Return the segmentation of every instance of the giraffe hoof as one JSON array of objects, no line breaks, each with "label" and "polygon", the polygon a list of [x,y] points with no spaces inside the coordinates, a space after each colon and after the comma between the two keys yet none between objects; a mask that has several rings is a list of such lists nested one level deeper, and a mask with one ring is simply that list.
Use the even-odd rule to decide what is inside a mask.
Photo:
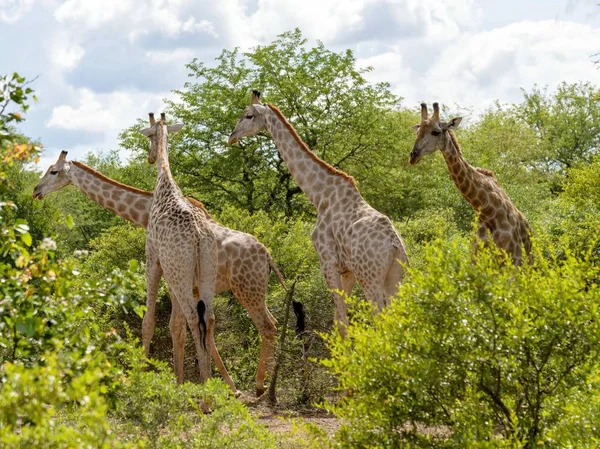
[{"label": "giraffe hoof", "polygon": [[262,387],[257,387],[256,390],[256,396],[257,398],[262,396],[265,392],[265,388],[264,386]]}]

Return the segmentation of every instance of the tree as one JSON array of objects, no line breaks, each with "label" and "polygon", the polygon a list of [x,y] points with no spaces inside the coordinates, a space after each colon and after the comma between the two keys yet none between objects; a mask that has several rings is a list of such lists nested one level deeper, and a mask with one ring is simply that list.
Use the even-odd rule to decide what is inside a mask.
[{"label": "tree", "polygon": [[589,82],[573,84],[562,83],[553,95],[548,94],[547,89],[541,90],[536,87],[530,93],[524,92],[525,101],[516,108],[519,115],[535,132],[539,139],[540,151],[540,167],[549,172],[563,174],[566,170],[580,162],[589,163],[594,155],[598,154],[600,147],[600,90]]},{"label": "tree", "polygon": [[[224,50],[218,58],[216,67],[210,67],[195,59],[187,66],[194,81],[186,83],[183,89],[176,91],[180,100],[167,102],[173,116],[188,125],[172,140],[171,163],[180,185],[206,203],[210,210],[219,210],[227,203],[253,212],[259,210],[273,212],[284,211],[287,216],[303,213],[315,213],[293,180],[270,138],[260,136],[243,140],[239,145],[227,146],[226,140],[243,110],[248,104],[251,88],[263,91],[265,100],[276,105],[284,112],[308,146],[326,161],[339,168],[364,175],[374,166],[381,165],[396,153],[393,132],[396,128],[394,117],[390,114],[401,100],[389,92],[389,84],[371,84],[363,77],[370,69],[358,69],[352,51],[337,53],[328,50],[320,41],[314,48],[306,48],[307,41],[298,29],[280,35],[273,43],[245,52]],[[122,134],[122,144],[143,159],[147,156],[147,141],[131,128]]]}]

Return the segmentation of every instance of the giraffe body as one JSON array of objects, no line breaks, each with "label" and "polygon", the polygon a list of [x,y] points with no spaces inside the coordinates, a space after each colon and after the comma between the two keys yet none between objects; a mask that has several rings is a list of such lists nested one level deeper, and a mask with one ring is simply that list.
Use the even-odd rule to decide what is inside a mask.
[{"label": "giraffe body", "polygon": [[[258,396],[264,391],[265,370],[272,371],[277,322],[268,309],[265,302],[268,285],[270,270],[274,271],[285,289],[285,282],[267,249],[252,235],[225,227],[212,218],[205,210],[203,204],[191,198],[187,198],[192,205],[204,212],[209,225],[216,237],[218,252],[218,268],[215,295],[230,289],[242,306],[247,310],[261,337],[261,350],[256,376],[256,387]],[[77,161],[67,161],[64,151],[56,163],[49,168],[34,190],[33,194],[34,198],[42,199],[47,195],[68,185],[73,185],[98,204],[136,225],[147,228],[153,197],[152,193],[122,184]],[[171,334],[174,347],[173,352],[180,366],[176,367],[176,372],[183,372],[183,348],[186,336],[184,318],[176,300],[172,298]],[[148,304],[142,327],[143,341],[147,356],[155,322],[156,304]],[[213,354],[223,378],[227,380],[229,376],[214,348]],[[199,295],[196,288],[194,294]]]},{"label": "giraffe body", "polygon": [[242,137],[255,134],[264,129],[270,132],[281,155],[295,181],[312,202],[317,212],[317,221],[311,239],[319,256],[321,270],[332,293],[335,309],[335,320],[339,325],[340,332],[344,333],[347,322],[347,307],[343,297],[336,292],[340,290],[349,295],[356,281],[360,283],[366,297],[380,309],[385,306],[389,298],[395,293],[404,273],[402,265],[408,262],[403,243],[388,217],[375,210],[360,195],[352,178],[324,162],[309,150],[288,121],[275,106],[260,104],[258,91],[254,91],[250,105],[245,111],[229,139],[230,145]]},{"label": "giraffe body", "polygon": [[439,105],[434,102],[434,115],[429,119],[426,104],[421,104],[421,123],[413,127],[418,133],[409,161],[412,166],[417,163],[426,155],[441,150],[453,180],[462,195],[476,211],[478,224],[477,238],[487,244],[490,236],[495,245],[510,255],[515,265],[522,263],[524,249],[529,262],[532,262],[530,232],[530,227],[525,217],[512,202],[491,171],[486,169],[473,167],[465,160],[453,131],[463,119],[455,118],[448,122],[439,121]]},{"label": "giraffe body", "polygon": [[[141,131],[150,139],[150,153],[148,159],[150,163],[158,162],[158,174],[148,221],[146,249],[147,304],[155,304],[161,275],[165,280],[171,294],[182,313],[172,314],[171,321],[171,329],[180,329],[184,327],[178,321],[184,316],[192,334],[196,349],[201,382],[207,381],[211,374],[211,355],[209,351],[214,345],[214,323],[213,300],[216,284],[218,256],[216,238],[209,226],[205,214],[190,203],[185,197],[175,182],[170,171],[167,147],[168,131],[180,129],[182,125],[167,126],[165,116],[161,113],[161,120],[155,123],[153,114],[149,114],[151,127]],[[174,354],[175,367],[181,366],[182,354]],[[194,287],[199,289],[199,301],[194,294]],[[177,373],[178,380],[182,381],[184,373]]]}]

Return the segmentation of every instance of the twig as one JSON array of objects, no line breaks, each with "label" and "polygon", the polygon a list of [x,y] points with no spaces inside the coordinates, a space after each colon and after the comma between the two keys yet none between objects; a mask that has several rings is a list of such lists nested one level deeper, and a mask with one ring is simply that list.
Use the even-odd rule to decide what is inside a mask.
[{"label": "twig", "polygon": [[282,327],[282,331],[280,339],[280,350],[273,369],[273,373],[271,377],[271,381],[268,388],[267,397],[269,404],[274,405],[277,403],[276,396],[276,385],[279,369],[283,361],[283,355],[285,351],[285,342],[289,318],[289,314],[291,306],[296,283],[299,278],[296,278],[288,291],[286,298],[284,321]]}]

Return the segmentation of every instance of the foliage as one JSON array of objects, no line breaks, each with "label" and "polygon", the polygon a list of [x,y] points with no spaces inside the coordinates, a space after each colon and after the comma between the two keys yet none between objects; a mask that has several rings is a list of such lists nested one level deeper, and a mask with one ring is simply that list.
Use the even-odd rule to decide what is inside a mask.
[{"label": "foliage", "polygon": [[[124,441],[140,442],[151,448],[233,448],[291,448],[325,447],[326,437],[319,431],[298,423],[293,432],[285,435],[271,434],[253,418],[248,409],[234,397],[229,387],[219,380],[210,380],[204,384],[187,383],[177,386],[171,368],[161,362],[144,360],[141,349],[130,347],[123,357],[129,367],[123,386],[119,393],[119,406],[111,415],[111,423],[123,436]],[[202,407],[210,406],[211,414],[202,413]]]},{"label": "foliage", "polygon": [[16,72],[11,75],[4,75],[0,76],[0,153],[3,157],[0,161],[0,180],[3,184],[7,181],[5,170],[13,165],[16,161],[26,161],[35,156],[36,149],[29,144],[22,142],[16,135],[12,126],[19,123],[23,120],[22,114],[28,110],[29,106],[27,101],[31,95],[35,101],[32,88],[26,86],[30,83],[23,77]]},{"label": "foliage", "polygon": [[[342,447],[432,447],[556,447],[550,435],[557,434],[559,423],[597,420],[600,416],[580,416],[574,408],[574,394],[579,402],[596,398],[597,391],[582,388],[589,376],[600,374],[600,289],[596,281],[599,268],[588,260],[568,256],[560,265],[538,256],[535,266],[516,270],[503,265],[499,253],[482,249],[473,264],[464,246],[437,241],[427,249],[424,268],[410,271],[410,276],[389,308],[372,319],[368,306],[357,314],[345,340],[336,335],[330,338],[331,359],[324,362],[339,378],[340,388],[348,394],[336,404],[326,406],[341,418],[343,423],[339,436]],[[562,431],[562,442],[591,446],[593,439],[570,438]]]},{"label": "foliage", "polygon": [[589,253],[596,263],[600,263],[600,244],[598,237],[600,230],[600,205],[598,201],[598,190],[600,182],[600,158],[596,157],[588,164],[581,163],[567,171],[567,177],[562,187],[564,191],[553,203],[551,207],[547,207],[547,211],[544,215],[537,234],[549,241],[549,244],[566,251],[582,256]]},{"label": "foliage", "polygon": [[518,107],[518,113],[523,119],[536,133],[540,141],[542,156],[540,162],[545,170],[552,172],[565,170],[581,162],[590,162],[592,157],[597,154],[600,146],[600,90],[596,87],[589,83],[568,84],[563,82],[552,96],[547,91],[535,88],[529,93],[524,92],[525,102]]},{"label": "foliage", "polygon": [[[151,361],[152,371],[148,371],[141,349],[132,349],[125,356],[130,366],[122,388],[119,393],[119,406],[112,416],[119,421],[114,423],[127,435],[125,439],[136,439],[140,437],[147,442],[147,447],[174,448],[268,448],[275,447],[273,437],[251,417],[247,409],[235,399],[226,385],[220,381],[212,380],[202,385],[188,383],[177,385],[171,368],[160,362]],[[200,406],[201,402],[211,407],[212,413],[208,414],[203,413]]]},{"label": "foliage", "polygon": [[[58,361],[56,355],[50,354],[44,357],[44,363],[33,366],[9,363],[2,365],[2,375],[3,379],[0,389],[0,440],[3,447],[20,448],[67,448],[96,447],[101,448],[126,447],[117,441],[106,420],[107,403],[103,397],[104,383],[103,365],[89,366],[80,372],[65,374],[69,367]],[[69,419],[68,415],[76,413],[77,419]]]},{"label": "foliage", "polygon": [[[113,402],[121,371],[112,361],[120,349],[118,338],[114,333],[100,328],[93,313],[92,304],[106,304],[130,307],[128,291],[132,286],[132,279],[126,274],[114,273],[107,279],[98,279],[74,291],[72,285],[78,273],[74,262],[58,260],[56,256],[56,243],[50,238],[44,238],[39,245],[35,246],[26,221],[14,218],[15,203],[1,201],[0,207],[0,445],[4,447],[76,448],[81,447],[122,447],[108,427],[105,418],[106,410]],[[4,168],[34,158],[37,150],[33,145],[16,154],[10,140],[3,148]],[[17,85],[8,98],[19,105],[29,91],[19,93],[19,85],[25,82],[15,74],[12,79]],[[7,131],[6,123],[21,117],[20,116],[0,116],[0,121]],[[64,417],[74,412],[78,418],[72,422]],[[0,179],[3,190],[10,184],[10,180]],[[9,104],[4,102],[2,113]]]}]

